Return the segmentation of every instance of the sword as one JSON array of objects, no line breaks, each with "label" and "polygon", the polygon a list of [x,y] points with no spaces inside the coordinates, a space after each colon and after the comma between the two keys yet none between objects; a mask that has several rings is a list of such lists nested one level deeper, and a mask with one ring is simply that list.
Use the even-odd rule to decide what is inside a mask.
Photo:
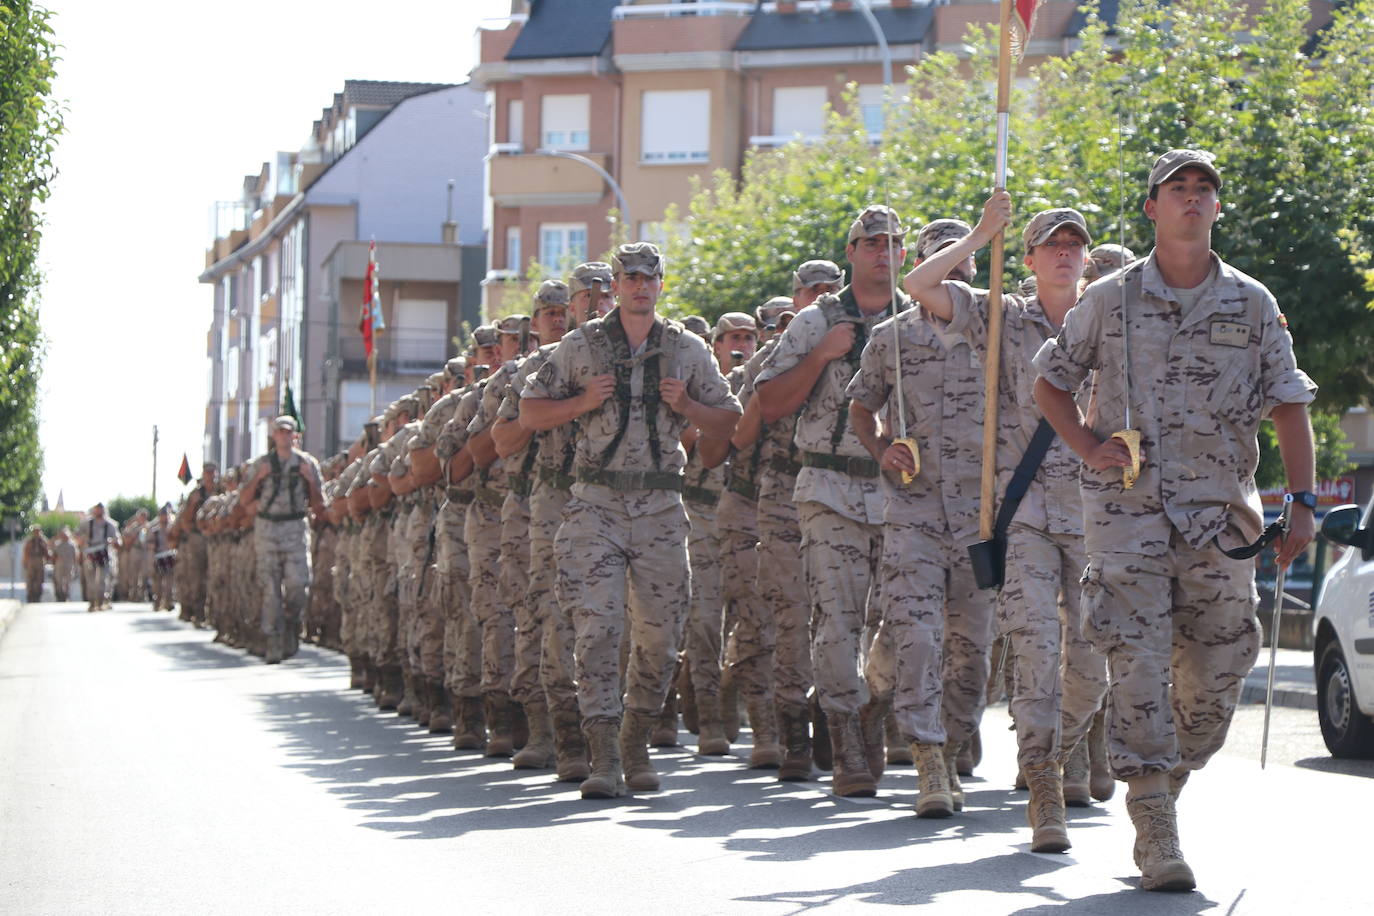
[{"label": "sword", "polygon": [[[1270,633],[1270,650],[1261,751],[1261,768],[1265,769],[1267,758],[1267,748],[1273,699],[1276,659],[1282,611],[1284,600],[1284,589],[1287,567],[1281,564],[1277,570]],[[1291,492],[1284,495],[1284,504],[1277,525],[1285,538],[1289,529],[1293,499]]]}]

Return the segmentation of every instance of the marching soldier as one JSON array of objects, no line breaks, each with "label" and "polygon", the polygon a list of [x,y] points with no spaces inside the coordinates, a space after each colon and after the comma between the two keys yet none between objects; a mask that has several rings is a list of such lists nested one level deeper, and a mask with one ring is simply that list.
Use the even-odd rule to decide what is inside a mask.
[{"label": "marching soldier", "polygon": [[[627,790],[654,791],[660,786],[648,754],[649,735],[668,691],[691,590],[686,543],[689,528],[681,497],[684,452],[678,438],[689,423],[713,438],[728,439],[740,409],[702,340],[654,314],[663,281],[663,259],[654,245],[642,242],[619,246],[613,259],[613,288],[619,306],[604,318],[590,321],[568,334],[522,391],[520,421],[527,429],[548,430],[578,419],[573,489],[556,540],[559,600],[574,622],[579,706],[591,748],[591,776],[580,785],[583,798],[615,797]],[[629,622],[630,658],[623,704],[620,692],[619,651],[622,627]]]},{"label": "marching soldier", "polygon": [[175,567],[176,549],[172,546],[171,535],[173,524],[170,504],[164,504],[159,510],[157,520],[147,530],[147,549],[151,553],[153,562],[153,571],[152,594],[154,611],[164,610],[170,612],[173,608],[173,575]]},{"label": "marching soldier", "polygon": [[26,602],[33,603],[41,601],[43,584],[45,577],[45,565],[52,557],[51,545],[38,525],[32,525],[29,530],[29,536],[25,540],[22,553],[22,562],[25,574],[26,590]]},{"label": "marching soldier", "polygon": [[52,564],[55,599],[60,603],[68,600],[71,583],[77,568],[78,560],[76,548],[73,542],[70,529],[64,526],[56,535],[52,547],[53,558]]},{"label": "marching soldier", "polygon": [[104,503],[96,503],[90,514],[82,523],[80,531],[85,559],[91,565],[90,589],[87,594],[88,612],[110,609],[110,592],[113,577],[110,568],[112,561],[111,551],[119,535],[118,528],[112,520],[106,517]]},{"label": "marching soldier", "polygon": [[[1037,401],[1055,430],[1083,460],[1081,479],[1088,564],[1082,578],[1085,634],[1109,664],[1108,741],[1113,772],[1127,783],[1127,809],[1136,828],[1135,858],[1146,890],[1191,890],[1196,881],[1180,850],[1175,803],[1190,773],[1206,764],[1222,743],[1259,645],[1253,563],[1223,552],[1258,538],[1264,521],[1253,476],[1258,462],[1257,427],[1266,414],[1273,419],[1295,508],[1277,562],[1290,564],[1313,538],[1313,443],[1306,409],[1316,387],[1296,365],[1286,322],[1269,290],[1221,260],[1210,248],[1212,226],[1220,213],[1222,178],[1209,153],[1177,148],[1159,157],[1150,171],[1144,213],[1155,225],[1155,247],[1148,257],[1091,285],[1035,359]],[[1081,415],[1072,395],[1091,376],[1091,410]]]}]

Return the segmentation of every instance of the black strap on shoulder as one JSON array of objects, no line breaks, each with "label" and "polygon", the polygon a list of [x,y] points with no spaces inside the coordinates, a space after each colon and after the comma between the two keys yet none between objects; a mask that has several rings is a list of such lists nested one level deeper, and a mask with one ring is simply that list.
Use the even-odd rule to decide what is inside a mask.
[{"label": "black strap on shoulder", "polygon": [[1043,460],[1055,436],[1054,428],[1042,417],[1020,461],[1014,471],[996,519],[993,538],[1000,541],[1004,536]]},{"label": "black strap on shoulder", "polygon": [[[859,320],[854,322],[854,340],[849,352],[845,357],[851,369],[851,375],[858,370],[863,350],[868,338],[868,329],[855,300],[852,295],[840,298],[841,308],[837,310],[833,306],[825,310],[828,327],[833,327],[846,317]],[[848,409],[842,409],[837,412],[836,421],[831,434],[831,452],[836,453],[847,429]]]},{"label": "black strap on shoulder", "polygon": [[[601,321],[612,352],[615,381],[614,397],[619,410],[617,430],[599,460],[599,467],[605,470],[623,440],[628,428],[632,400],[631,377],[638,360],[632,357],[618,308]],[[650,453],[656,470],[661,467],[661,447],[657,427],[657,417],[660,400],[659,384],[661,374],[662,354],[653,352],[658,350],[664,324],[656,319],[645,342],[646,354],[654,353],[651,357],[643,360],[642,394],[640,399],[644,408]]]}]

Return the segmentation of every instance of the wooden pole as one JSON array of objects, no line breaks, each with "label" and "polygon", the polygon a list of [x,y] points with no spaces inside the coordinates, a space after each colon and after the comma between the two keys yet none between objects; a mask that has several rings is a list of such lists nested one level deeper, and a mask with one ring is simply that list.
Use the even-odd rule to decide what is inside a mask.
[{"label": "wooden pole", "polygon": [[[998,403],[1003,315],[1002,305],[1005,229],[992,239],[989,289],[987,355],[985,365],[985,418],[984,422],[979,517],[981,539],[987,540],[993,537],[996,480],[997,476]],[[1005,189],[1006,177],[1012,60],[1011,49],[1011,30],[1014,0],[1001,0],[998,79],[996,107],[997,135],[995,159],[995,189]]]}]

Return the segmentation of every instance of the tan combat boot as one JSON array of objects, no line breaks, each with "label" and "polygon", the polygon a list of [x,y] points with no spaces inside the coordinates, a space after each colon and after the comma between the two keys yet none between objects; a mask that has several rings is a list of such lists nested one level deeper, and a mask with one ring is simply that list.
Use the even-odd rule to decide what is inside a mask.
[{"label": "tan combat boot", "polygon": [[885,721],[891,709],[891,698],[881,699],[872,696],[869,701],[862,707],[859,714],[860,728],[863,741],[863,749],[868,769],[875,782],[881,779],[886,766],[885,731]]},{"label": "tan combat boot", "polygon": [[1136,829],[1134,856],[1142,876],[1142,888],[1151,891],[1186,891],[1194,889],[1196,884],[1192,870],[1184,860],[1179,843],[1175,802],[1170,794],[1155,794],[1134,798],[1127,798],[1127,810]]},{"label": "tan combat boot", "polygon": [[957,749],[955,774],[959,776],[972,777],[974,768],[980,763],[982,753],[980,731],[975,730],[973,734],[960,745]]},{"label": "tan combat boot", "polygon": [[403,686],[402,696],[396,708],[397,715],[409,717],[413,715],[415,707],[415,695],[413,678],[408,665],[403,664],[400,668]]},{"label": "tan combat boot", "polygon": [[1093,720],[1092,726],[1086,741],[1089,751],[1090,777],[1090,791],[1093,798],[1099,801],[1106,801],[1113,797],[1115,786],[1115,780],[1110,770],[1106,738],[1105,709],[1099,709]]},{"label": "tan combat boot", "polygon": [[648,748],[649,736],[657,716],[640,712],[626,711],[620,731],[619,740],[625,784],[629,789],[636,791],[657,791],[660,787],[659,777],[650,760]]},{"label": "tan combat boot", "polygon": [[785,753],[777,777],[779,781],[806,781],[812,778],[813,757],[809,730],[810,722],[809,710],[805,706],[778,702],[777,715],[781,730]]},{"label": "tan combat boot", "polygon": [[868,769],[858,713],[827,713],[832,750],[833,773],[832,778],[832,790],[835,795],[843,797],[871,797],[876,795],[876,782]]},{"label": "tan combat boot", "polygon": [[919,793],[916,808],[917,818],[943,818],[952,816],[954,810],[943,744],[911,742],[911,752],[917,771]]},{"label": "tan combat boot", "polygon": [[1091,803],[1088,744],[1086,738],[1079,742],[1069,754],[1063,765],[1063,796],[1065,805],[1071,807],[1089,807]]},{"label": "tan combat boot", "polygon": [[354,689],[363,688],[365,681],[364,667],[362,660],[356,656],[349,656],[350,668],[350,689]]},{"label": "tan combat boot", "polygon": [[698,710],[694,686],[691,679],[690,664],[684,658],[680,664],[680,669],[675,681],[680,702],[683,727],[692,734],[697,734],[699,730]]},{"label": "tan combat boot", "polygon": [[811,720],[811,732],[814,761],[817,768],[824,771],[830,771],[833,766],[832,752],[833,744],[830,735],[827,717],[819,702],[818,691],[813,686],[808,695],[808,701]]},{"label": "tan combat boot", "polygon": [[944,746],[943,754],[952,807],[955,812],[962,811],[965,803],[965,797],[960,778],[957,765],[957,759],[959,752],[959,746],[952,746],[947,742]]},{"label": "tan combat boot", "polygon": [[618,746],[621,721],[615,717],[599,717],[587,720],[584,727],[591,753],[591,773],[580,785],[581,797],[585,799],[599,799],[619,797],[625,794],[626,786],[622,776],[622,764]]},{"label": "tan combat boot", "polygon": [[400,666],[383,666],[380,671],[380,686],[377,693],[376,703],[378,708],[385,711],[395,710],[402,699],[404,692],[404,685]]},{"label": "tan combat boot", "polygon": [[484,750],[486,742],[486,732],[483,702],[480,697],[462,696],[458,698],[458,719],[454,728],[453,748],[457,750]]},{"label": "tan combat boot", "polygon": [[676,691],[671,684],[662,710],[657,718],[650,737],[650,744],[655,747],[678,747],[678,704]]},{"label": "tan combat boot", "polygon": [[914,763],[908,744],[903,740],[894,714],[890,711],[884,721],[884,730],[887,749],[886,754],[886,764],[891,765],[910,765]]},{"label": "tan combat boot", "polygon": [[1031,851],[1044,853],[1063,852],[1070,848],[1065,815],[1062,775],[1058,762],[1053,760],[1043,763],[1026,765],[1024,769],[1030,795],[1027,805],[1027,818],[1032,831]]},{"label": "tan combat boot", "polygon": [[524,708],[529,728],[528,740],[512,759],[513,769],[545,769],[555,765],[555,758],[552,725],[546,701],[541,695],[524,704]]},{"label": "tan combat boot", "polygon": [[430,711],[429,734],[446,734],[452,732],[453,718],[453,712],[448,691],[445,687],[442,679],[427,679]]},{"label": "tan combat boot", "polygon": [[730,744],[721,720],[719,696],[702,691],[696,694],[696,700],[698,724],[698,754],[705,756],[721,756],[728,755],[730,751]]},{"label": "tan combat boot", "polygon": [[484,756],[493,757],[510,757],[514,753],[515,745],[512,729],[513,725],[513,701],[508,693],[501,691],[490,691],[483,696],[485,708],[488,737]]},{"label": "tan combat boot", "polygon": [[586,740],[582,731],[580,718],[575,707],[570,709],[557,709],[553,713],[554,740],[557,780],[561,782],[580,782],[588,778],[591,772],[588,762]]},{"label": "tan combat boot", "polygon": [[749,760],[749,768],[754,769],[777,769],[782,761],[782,753],[779,744],[778,722],[774,705],[766,700],[757,699],[748,703],[747,709],[753,737],[753,746]]},{"label": "tan combat boot", "polygon": [[725,666],[722,671],[720,681],[720,693],[718,699],[719,717],[726,739],[731,742],[737,742],[740,730],[739,694],[735,680],[733,669]]}]

